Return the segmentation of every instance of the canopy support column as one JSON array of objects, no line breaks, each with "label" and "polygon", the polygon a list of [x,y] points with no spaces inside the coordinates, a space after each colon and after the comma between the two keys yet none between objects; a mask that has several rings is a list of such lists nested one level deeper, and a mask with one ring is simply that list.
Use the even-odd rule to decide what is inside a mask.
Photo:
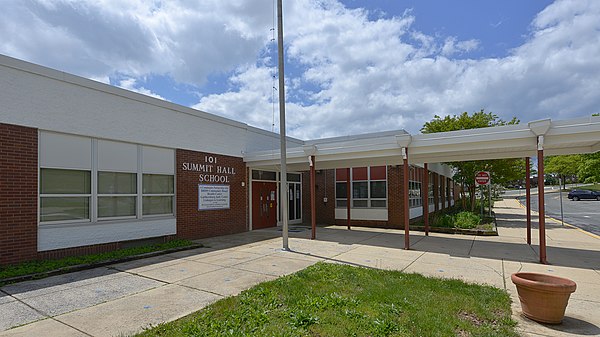
[{"label": "canopy support column", "polygon": [[404,237],[405,241],[404,250],[410,250],[409,225],[409,175],[408,152],[408,148],[403,146],[402,150],[403,164],[403,189],[402,187],[403,195],[404,231]]},{"label": "canopy support column", "polygon": [[540,263],[547,264],[546,253],[545,219],[544,191],[544,167],[543,144],[544,136],[538,136],[538,149],[537,153],[538,169],[538,198],[539,220],[539,245]]},{"label": "canopy support column", "polygon": [[311,238],[312,240],[316,239],[316,185],[315,166],[316,164],[315,159],[316,159],[314,155],[309,157],[310,163],[310,192],[311,214]]},{"label": "canopy support column", "polygon": [[350,230],[351,228],[351,181],[350,176],[351,172],[350,168],[347,168],[347,229]]},{"label": "canopy support column", "polygon": [[531,246],[531,194],[530,169],[531,171],[530,164],[530,157],[526,157],[525,163],[526,165],[526,182],[525,186],[526,190],[526,205],[527,225],[527,244]]},{"label": "canopy support column", "polygon": [[428,199],[429,191],[429,176],[428,163],[424,163],[423,196],[422,195],[423,203],[423,215],[425,230],[425,235],[428,236],[429,234],[429,197]]}]

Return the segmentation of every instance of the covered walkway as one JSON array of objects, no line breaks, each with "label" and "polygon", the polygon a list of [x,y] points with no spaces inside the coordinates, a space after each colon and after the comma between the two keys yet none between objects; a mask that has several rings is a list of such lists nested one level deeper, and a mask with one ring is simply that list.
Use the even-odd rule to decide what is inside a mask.
[{"label": "covered walkway", "polygon": [[[539,265],[538,246],[525,244],[525,211],[513,198],[496,203],[499,237],[484,237],[438,234],[414,233],[412,250],[403,250],[403,231],[355,227],[351,232],[340,226],[323,227],[317,240],[310,240],[310,230],[306,228],[290,233],[291,251],[282,251],[279,237],[282,233],[275,228],[200,240],[208,247],[150,258],[79,272],[11,285],[0,288],[0,336],[92,336],[125,335],[138,331],[152,324],[173,320],[198,310],[223,297],[233,295],[258,283],[300,270],[319,261],[404,271],[445,278],[456,278],[506,289],[512,297],[514,318],[519,322],[518,330],[527,336],[568,336],[600,334],[600,240],[579,231],[549,221],[547,231],[548,252],[553,256],[553,265]],[[534,271],[569,277],[578,283],[578,290],[572,295],[562,326],[542,325],[521,317],[516,290],[509,277],[516,271]]]},{"label": "covered walkway", "polygon": [[[596,116],[575,119],[554,121],[547,119],[512,125],[427,134],[412,135],[402,130],[308,141],[299,147],[289,148],[286,152],[287,171],[310,171],[310,178],[312,239],[316,238],[316,228],[315,193],[316,187],[315,170],[375,165],[388,165],[403,166],[403,172],[409,172],[409,164],[421,165],[425,171],[424,177],[428,176],[428,165],[452,161],[462,161],[519,158],[525,158],[527,170],[526,177],[530,176],[530,157],[537,159],[538,184],[539,210],[538,219],[539,263],[548,264],[546,246],[544,196],[544,156],[583,153],[592,153],[600,151],[600,117]],[[250,169],[280,170],[280,154],[275,151],[261,151],[245,154],[244,159]],[[411,249],[409,229],[409,181],[408,174],[403,174],[402,192],[403,196],[404,250]],[[422,194],[425,230],[428,235],[428,184],[425,178]],[[528,203],[527,208],[526,234],[526,243],[531,245],[531,208]],[[350,230],[351,204],[347,202],[347,226]],[[530,180],[526,178],[528,199],[530,190]],[[284,226],[284,248],[286,245],[287,233]],[[350,193],[348,188],[348,200],[350,200]]]}]

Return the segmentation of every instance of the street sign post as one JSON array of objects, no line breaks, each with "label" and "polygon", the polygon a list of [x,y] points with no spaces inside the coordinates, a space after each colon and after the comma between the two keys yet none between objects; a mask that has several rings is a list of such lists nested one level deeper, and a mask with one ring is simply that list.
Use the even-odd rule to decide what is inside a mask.
[{"label": "street sign post", "polygon": [[486,171],[480,171],[475,173],[475,185],[477,186],[481,186],[481,215],[483,218],[484,199],[483,186],[488,186],[489,208],[489,215],[491,218],[491,177],[490,172]]}]

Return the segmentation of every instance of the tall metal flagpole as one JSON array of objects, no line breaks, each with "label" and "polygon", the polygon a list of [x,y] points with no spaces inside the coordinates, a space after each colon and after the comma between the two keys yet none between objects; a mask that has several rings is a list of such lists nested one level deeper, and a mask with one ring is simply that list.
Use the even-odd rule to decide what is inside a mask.
[{"label": "tall metal flagpole", "polygon": [[283,234],[283,250],[289,250],[288,239],[288,204],[287,199],[289,192],[287,184],[286,149],[286,138],[285,115],[285,102],[284,79],[284,60],[283,37],[282,0],[277,0],[277,7],[278,35],[278,52],[279,96],[280,120],[280,150],[281,156],[280,182],[281,186],[280,190],[281,214],[283,226],[282,232]]}]

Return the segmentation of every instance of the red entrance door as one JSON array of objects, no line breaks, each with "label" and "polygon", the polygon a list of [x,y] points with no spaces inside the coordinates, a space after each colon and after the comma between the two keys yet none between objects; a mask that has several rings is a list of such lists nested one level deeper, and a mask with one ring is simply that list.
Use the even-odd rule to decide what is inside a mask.
[{"label": "red entrance door", "polygon": [[276,194],[277,186],[275,182],[252,182],[252,228],[257,229],[277,226],[277,196]]}]

